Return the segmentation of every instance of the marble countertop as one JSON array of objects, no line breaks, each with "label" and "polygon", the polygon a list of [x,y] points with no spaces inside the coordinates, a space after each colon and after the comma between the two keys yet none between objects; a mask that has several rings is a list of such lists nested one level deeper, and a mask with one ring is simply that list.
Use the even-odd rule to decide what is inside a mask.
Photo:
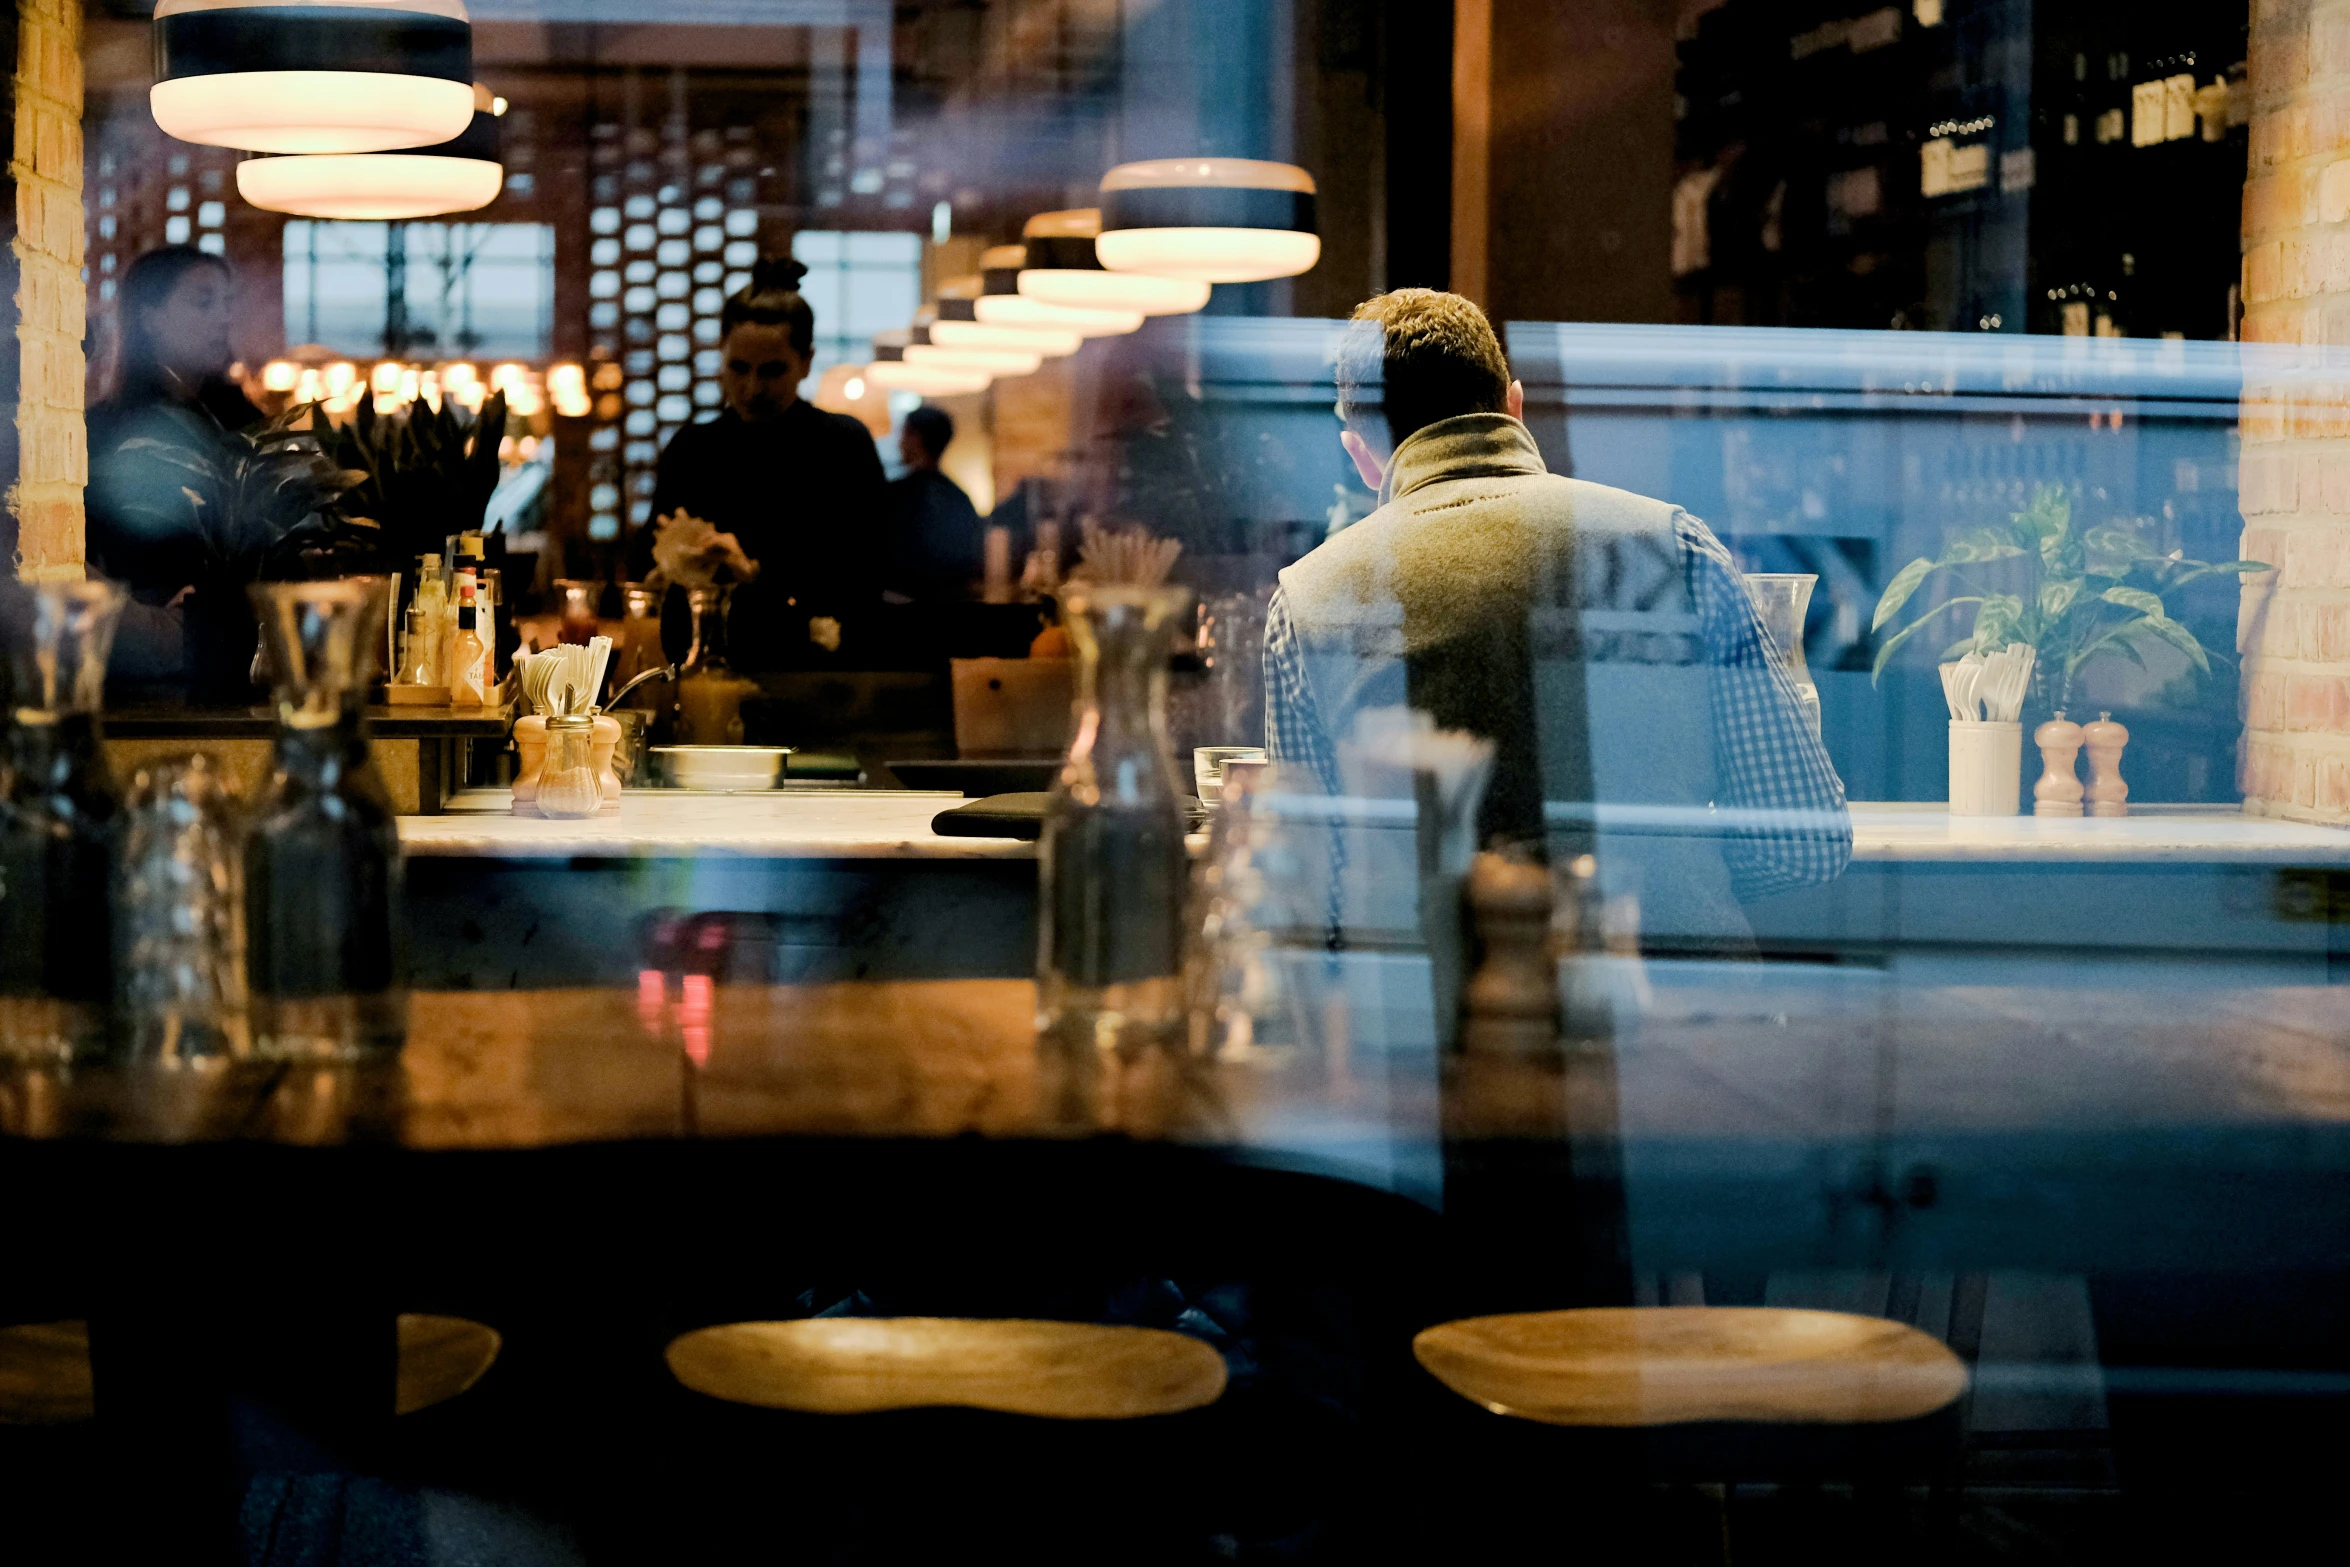
[{"label": "marble countertop", "polygon": [[964,802],[956,794],[936,791],[778,790],[713,793],[660,790],[628,791],[618,812],[576,822],[512,815],[506,790],[468,790],[454,796],[445,814],[399,818],[402,845],[410,856],[502,858],[643,858],[721,856],[790,859],[933,859],[990,860],[1032,858],[1035,845],[1018,840],[940,836],[929,829],[935,815]]},{"label": "marble countertop", "polygon": [[2233,806],[2143,804],[2127,818],[1952,818],[1942,803],[1854,802],[1855,862],[1886,863],[1968,862],[1985,863],[2153,863],[2323,866],[2350,865],[2350,829],[2245,815]]},{"label": "marble countertop", "polygon": [[[571,822],[511,815],[503,789],[460,792],[443,815],[400,818],[400,835],[410,855],[494,858],[640,858],[718,856],[789,859],[1031,859],[1035,845],[1017,840],[939,836],[929,828],[933,817],[960,802],[947,792],[810,789],[723,794],[653,790],[629,792],[619,813]],[[1857,863],[2149,863],[2350,866],[2350,830],[2243,815],[2231,806],[2143,805],[2124,819],[1952,818],[1940,803],[1856,802],[1852,808]]]}]

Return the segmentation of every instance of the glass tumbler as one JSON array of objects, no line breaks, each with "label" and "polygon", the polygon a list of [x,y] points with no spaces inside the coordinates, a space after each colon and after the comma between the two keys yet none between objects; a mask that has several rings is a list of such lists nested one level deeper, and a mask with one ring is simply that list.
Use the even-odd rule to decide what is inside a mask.
[{"label": "glass tumbler", "polygon": [[248,1042],[243,942],[241,816],[234,784],[211,757],[200,754],[153,762],[134,773],[127,795],[116,897],[117,1015],[129,1059],[173,1066],[246,1055]]},{"label": "glass tumbler", "polygon": [[1112,1050],[1125,1045],[1175,1041],[1184,1033],[1184,916],[1189,876],[1183,791],[1174,771],[1166,717],[1169,656],[1180,617],[1192,600],[1187,589],[1086,585],[1069,588],[1061,603],[1079,659],[1076,734],[1049,797],[1040,847],[1039,1033],[1068,1044]]},{"label": "glass tumbler", "polygon": [[1749,573],[1744,578],[1764,626],[1780,654],[1802,714],[1815,735],[1821,732],[1821,707],[1817,687],[1808,670],[1804,650],[1804,633],[1809,603],[1818,579],[1815,574],[1791,573]]}]

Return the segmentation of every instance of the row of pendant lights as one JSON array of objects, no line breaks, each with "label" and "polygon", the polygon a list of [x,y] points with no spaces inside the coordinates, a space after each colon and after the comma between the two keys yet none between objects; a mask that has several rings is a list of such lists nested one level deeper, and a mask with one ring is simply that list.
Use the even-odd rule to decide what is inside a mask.
[{"label": "row of pendant lights", "polygon": [[988,251],[978,283],[943,289],[927,320],[875,340],[875,361],[865,376],[875,386],[936,396],[977,392],[995,377],[1032,373],[1044,359],[1072,354],[1085,338],[1133,332],[1147,316],[1188,314],[1205,307],[1215,283],[1255,282],[1302,274],[1320,259],[1314,183],[1309,173],[1292,165],[1243,159],[1188,159],[1122,164],[1103,177],[1100,207],[1038,214],[1025,224],[1022,244]]},{"label": "row of pendant lights", "polygon": [[159,0],[154,13],[155,78],[149,101],[159,129],[180,140],[246,151],[237,171],[238,192],[254,207],[311,218],[380,220],[418,218],[478,209],[496,198],[504,182],[497,125],[504,103],[473,81],[470,20],[463,0],[302,0],[292,4],[255,4],[248,0]]}]

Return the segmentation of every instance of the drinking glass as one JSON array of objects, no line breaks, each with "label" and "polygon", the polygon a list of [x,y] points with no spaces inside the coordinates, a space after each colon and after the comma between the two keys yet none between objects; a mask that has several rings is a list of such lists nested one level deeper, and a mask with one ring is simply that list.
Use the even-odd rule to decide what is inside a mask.
[{"label": "drinking glass", "polygon": [[1821,731],[1821,707],[1817,688],[1809,672],[1804,653],[1804,631],[1809,602],[1818,579],[1816,574],[1780,573],[1750,573],[1744,578],[1764,625],[1782,659],[1783,665],[1794,687],[1801,712],[1815,735]]},{"label": "drinking glass", "polygon": [[1039,1031],[1051,1039],[1108,1050],[1128,1044],[1173,1041],[1183,1028],[1183,918],[1188,878],[1182,791],[1174,770],[1166,720],[1168,662],[1179,617],[1192,601],[1187,589],[1085,585],[1067,590],[1061,607],[1079,658],[1076,733],[1047,804],[1040,853]]}]

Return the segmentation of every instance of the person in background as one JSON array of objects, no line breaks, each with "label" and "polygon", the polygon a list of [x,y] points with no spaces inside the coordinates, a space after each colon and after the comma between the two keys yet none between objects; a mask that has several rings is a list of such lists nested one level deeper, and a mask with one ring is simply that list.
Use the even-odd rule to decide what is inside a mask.
[{"label": "person in background", "polygon": [[898,448],[907,472],[892,484],[889,585],[894,593],[914,602],[967,599],[984,570],[983,523],[967,494],[940,470],[940,460],[954,437],[954,420],[945,410],[926,404],[906,415]]},{"label": "person in background", "polygon": [[[788,257],[759,261],[748,284],[725,302],[721,315],[721,384],[725,405],[717,419],[680,428],[661,454],[652,509],[657,520],[682,511],[719,529],[708,547],[712,564],[740,585],[730,615],[729,659],[738,669],[803,665],[837,639],[851,648],[879,605],[886,561],[883,542],[889,499],[873,437],[857,419],[820,410],[798,394],[814,357],[815,318],[797,290],[806,268]],[[653,571],[654,528],[647,526],[630,541],[630,575],[641,579]],[[663,620],[674,629],[684,612],[683,595],[672,595]]]},{"label": "person in background", "polygon": [[1842,787],[1727,552],[1704,524],[1670,503],[1551,474],[1521,417],[1524,395],[1482,310],[1457,295],[1407,288],[1365,302],[1342,339],[1337,368],[1342,445],[1381,506],[1283,571],[1267,615],[1266,662],[1269,749],[1301,786],[1346,793],[1340,758],[1408,707],[1496,745],[1478,835],[1544,843],[1554,856],[1595,851],[1602,877],[1639,897],[1644,934],[1667,946],[1744,950],[1753,941],[1741,904],[1838,876],[1851,855],[1851,826]]},{"label": "person in background", "polygon": [[88,415],[89,482],[86,493],[88,562],[93,571],[124,585],[130,596],[109,663],[111,702],[179,698],[192,671],[184,609],[188,594],[204,571],[208,552],[197,511],[188,498],[189,461],[207,461],[219,452],[225,433],[260,421],[262,414],[231,379],[234,274],[223,258],[183,244],[151,251],[135,259],[123,277],[120,295],[121,334],[109,393]]}]

